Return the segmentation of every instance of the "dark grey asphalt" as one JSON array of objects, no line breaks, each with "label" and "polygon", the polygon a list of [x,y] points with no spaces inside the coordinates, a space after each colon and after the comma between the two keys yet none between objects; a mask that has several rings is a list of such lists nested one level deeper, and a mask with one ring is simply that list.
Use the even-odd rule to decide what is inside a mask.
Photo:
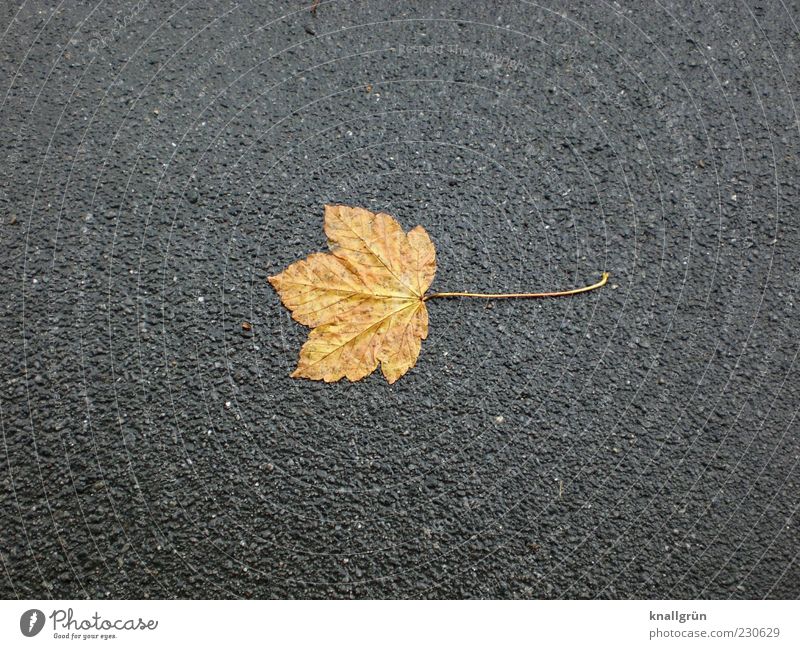
[{"label": "dark grey asphalt", "polygon": [[[800,58],[797,4],[779,2],[515,2],[322,2],[315,18],[301,2],[63,2],[16,2],[0,8],[1,151],[0,292],[0,595],[11,598],[417,597],[422,598],[794,598],[800,595],[798,458],[800,247],[798,216]],[[418,366],[391,387],[377,373],[360,383],[318,384],[288,378],[308,330],[292,321],[265,278],[324,245],[321,210],[327,201],[389,211],[407,228],[422,223],[438,247],[437,291],[533,291],[581,286],[610,271],[610,284],[596,293],[550,301],[436,300]]]}]

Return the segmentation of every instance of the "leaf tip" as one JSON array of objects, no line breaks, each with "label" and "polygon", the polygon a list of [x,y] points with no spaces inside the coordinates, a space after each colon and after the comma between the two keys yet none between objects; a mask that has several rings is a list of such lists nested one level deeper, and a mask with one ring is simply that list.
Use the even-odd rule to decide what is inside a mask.
[{"label": "leaf tip", "polygon": [[381,369],[382,373],[388,384],[393,384],[407,372],[411,368],[399,369],[396,367],[392,367],[385,363],[381,363]]}]

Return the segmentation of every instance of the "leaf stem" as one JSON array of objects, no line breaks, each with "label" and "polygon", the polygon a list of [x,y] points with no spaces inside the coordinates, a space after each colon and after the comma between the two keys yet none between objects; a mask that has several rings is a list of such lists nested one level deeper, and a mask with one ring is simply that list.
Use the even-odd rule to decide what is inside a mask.
[{"label": "leaf stem", "polygon": [[609,272],[603,272],[600,281],[594,284],[574,289],[550,292],[530,293],[487,294],[480,293],[458,292],[441,292],[429,294],[423,297],[423,302],[433,298],[466,297],[493,299],[516,298],[538,298],[555,297],[573,295],[590,291],[601,287],[605,285],[609,276]]}]

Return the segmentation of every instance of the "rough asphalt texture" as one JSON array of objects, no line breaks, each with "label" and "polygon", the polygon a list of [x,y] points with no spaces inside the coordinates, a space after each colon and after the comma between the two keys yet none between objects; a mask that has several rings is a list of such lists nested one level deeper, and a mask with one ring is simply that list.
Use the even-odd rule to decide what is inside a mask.
[{"label": "rough asphalt texture", "polygon": [[[0,338],[0,595],[11,598],[796,598],[800,593],[798,506],[799,306],[800,13],[792,2],[606,2],[326,1],[313,17],[301,2],[141,2],[2,2],[0,32],[2,163]],[[308,330],[292,320],[265,279],[324,245],[322,211],[325,202],[357,205],[394,214],[406,228],[422,223],[439,250],[434,291],[533,291],[582,286],[611,271],[605,289],[575,298],[531,301],[438,300],[430,303],[431,329],[416,367],[392,387],[378,373],[359,383],[320,384],[288,378]]]}]

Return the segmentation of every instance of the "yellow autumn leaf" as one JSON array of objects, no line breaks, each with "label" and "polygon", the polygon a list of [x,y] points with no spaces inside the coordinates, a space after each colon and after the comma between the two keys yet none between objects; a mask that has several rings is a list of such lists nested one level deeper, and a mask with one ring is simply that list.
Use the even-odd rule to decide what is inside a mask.
[{"label": "yellow autumn leaf", "polygon": [[313,253],[268,279],[295,320],[313,329],[300,352],[298,365],[291,376],[331,382],[346,378],[357,381],[371,374],[379,365],[389,383],[393,383],[417,363],[422,341],[428,335],[428,314],[425,302],[432,298],[473,297],[494,299],[505,298],[536,298],[572,295],[593,290],[604,285],[609,277],[607,272],[597,284],[580,288],[553,292],[492,294],[449,292],[426,294],[436,272],[435,249],[425,229],[418,225],[406,234],[394,218],[384,213],[374,213],[365,209],[340,205],[325,205],[324,227],[331,253]]},{"label": "yellow autumn leaf", "polygon": [[354,382],[372,373],[380,363],[382,371],[389,383],[393,383],[415,365],[421,344],[428,332],[428,314],[423,298],[435,275],[435,249],[426,231],[420,225],[406,233],[391,216],[353,207],[326,205],[324,225],[331,253],[316,253],[291,265],[283,272],[268,279],[295,320],[313,329],[301,351],[298,365],[292,376],[332,382],[345,377]]}]

